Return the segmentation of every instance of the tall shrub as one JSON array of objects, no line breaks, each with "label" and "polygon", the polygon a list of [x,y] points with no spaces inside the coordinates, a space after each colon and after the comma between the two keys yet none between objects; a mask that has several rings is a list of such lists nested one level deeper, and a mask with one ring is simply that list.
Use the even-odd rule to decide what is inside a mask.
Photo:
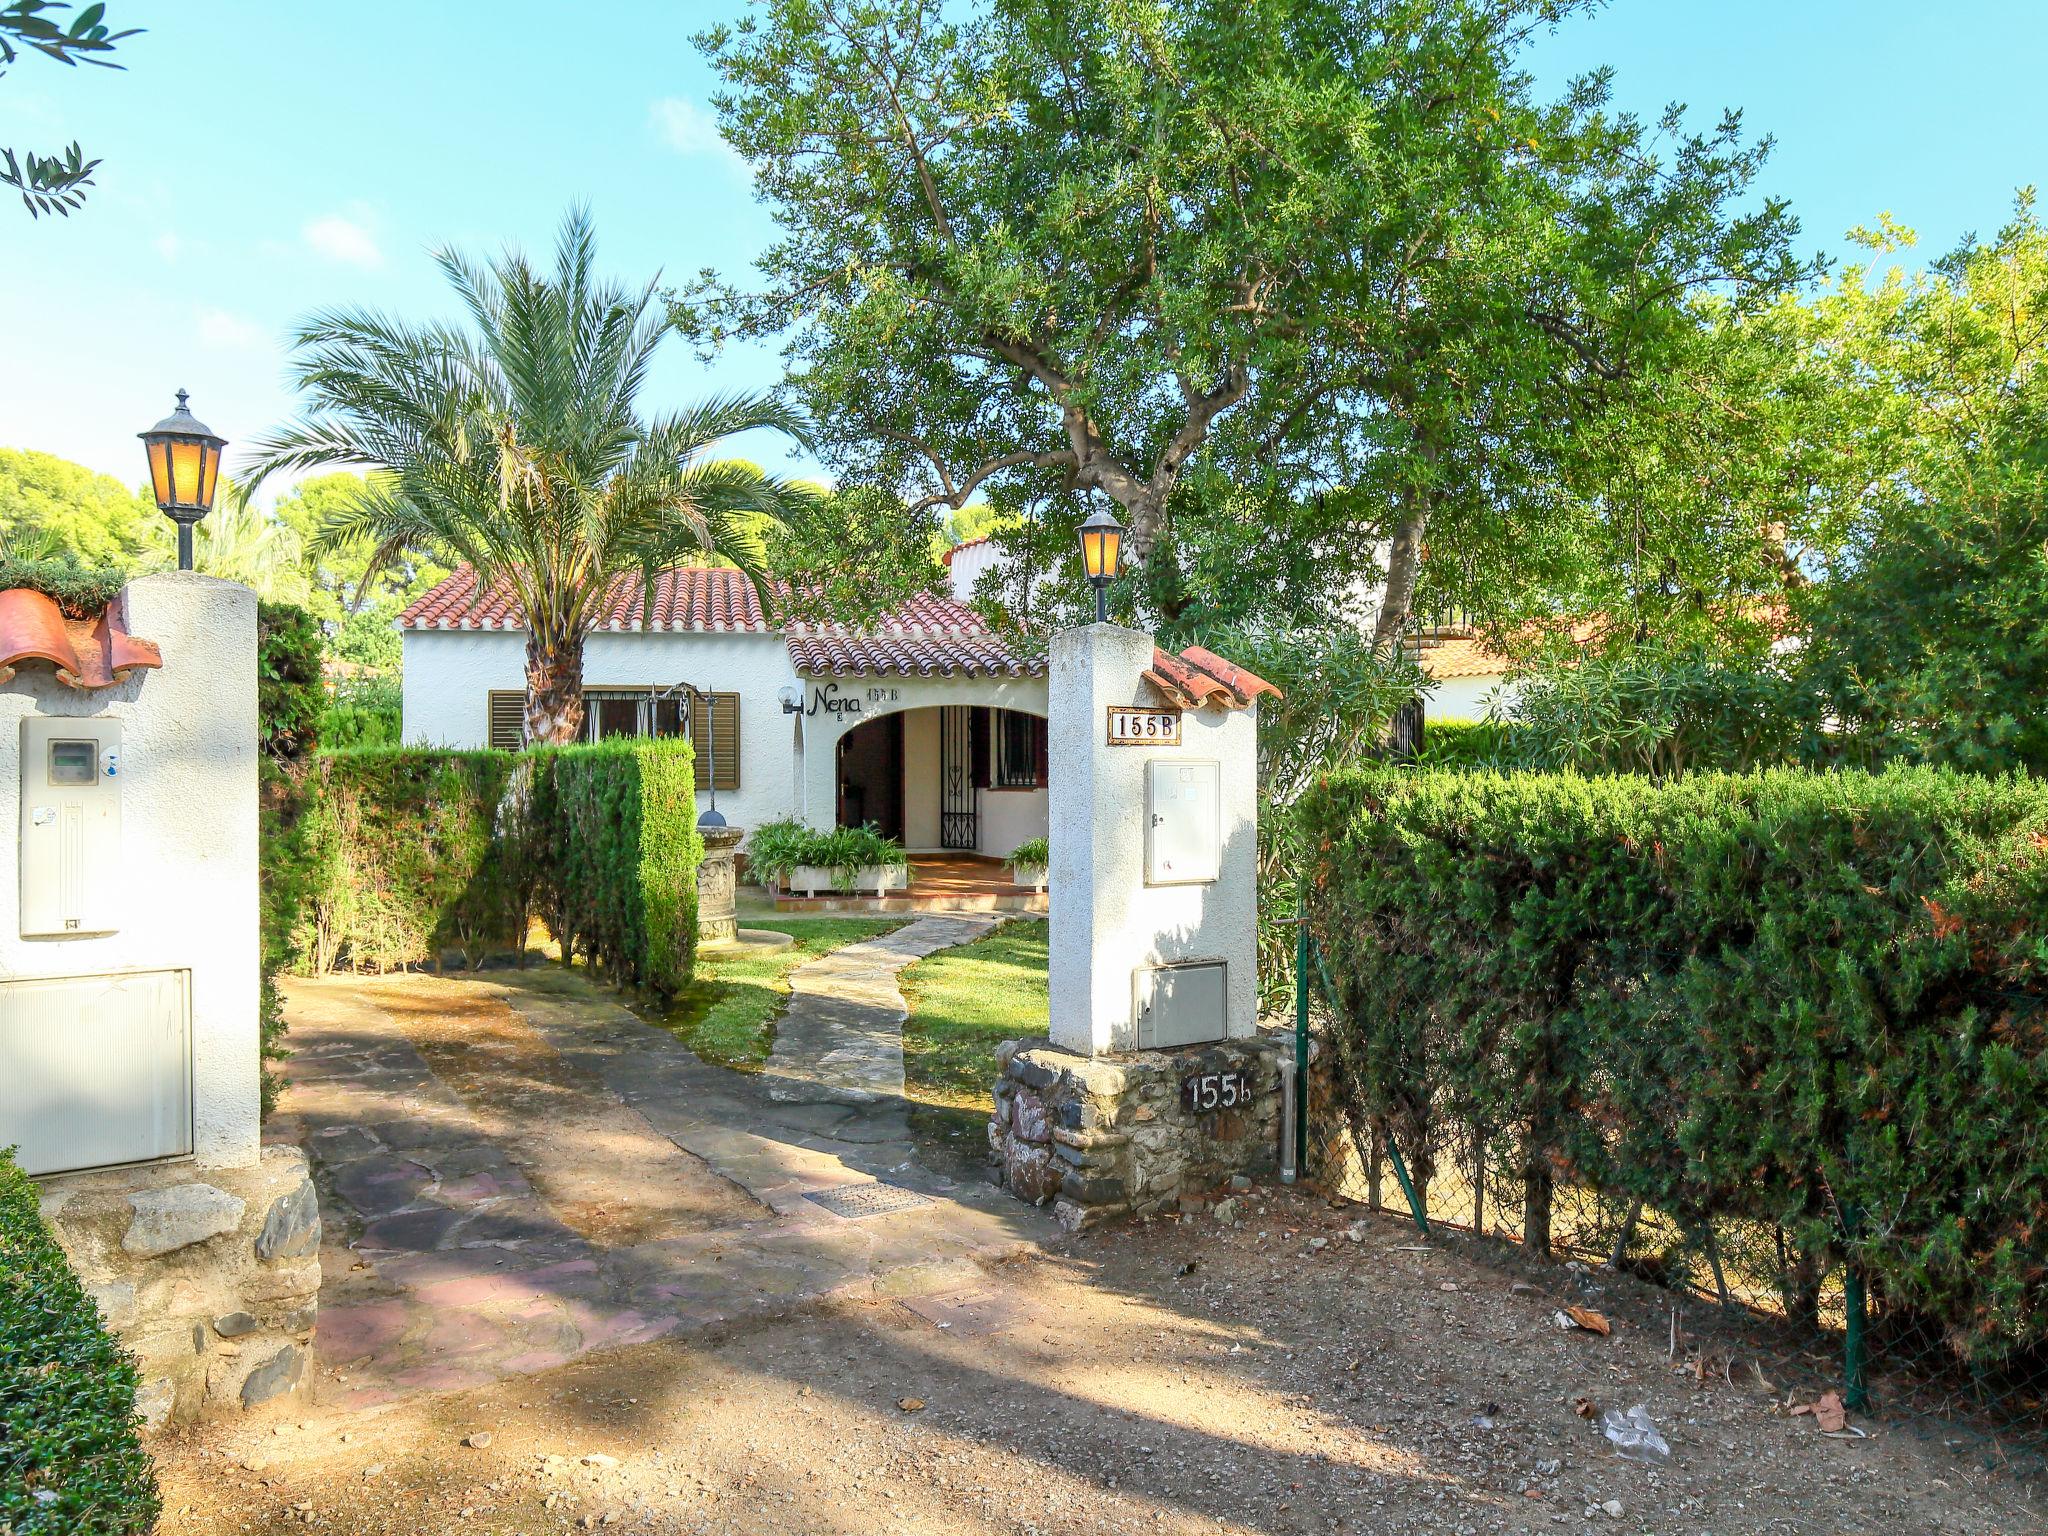
[{"label": "tall shrub", "polygon": [[1694,774],[1661,786],[1639,777],[1370,771],[1327,780],[1303,804],[1312,914],[1341,996],[1344,1058],[1363,1111],[1388,1126],[1424,1178],[1439,1116],[1486,1127],[1522,1146],[1534,1243],[1553,1174],[1664,1212],[1691,1227],[1718,1216],[1778,1224],[1811,1265],[1851,1259],[1892,1314],[1928,1320],[1958,1352],[1979,1359],[2048,1343],[2048,1170],[2036,1147],[2048,1114],[2048,785],[1919,769],[1864,773]]},{"label": "tall shrub", "polygon": [[15,1536],[140,1536],[154,1528],[159,1506],[153,1464],[138,1440],[137,1365],[105,1331],[96,1306],[73,1273],[39,1213],[37,1187],[16,1168],[7,1149],[0,1148],[0,1530]]},{"label": "tall shrub", "polygon": [[565,951],[576,948],[625,981],[670,995],[687,985],[693,970],[696,935],[696,872],[703,848],[697,832],[692,749],[684,742],[619,742],[542,753],[536,769],[552,781],[552,868],[545,872]]},{"label": "tall shrub", "polygon": [[321,631],[309,612],[289,605],[262,603],[258,605],[259,867],[261,1002],[261,1047],[265,1065],[263,1095],[266,1114],[274,1102],[277,1085],[273,1064],[283,1061],[285,1026],[276,978],[292,967],[297,951],[296,930],[311,887],[310,850],[301,820],[305,782],[318,742],[317,724],[324,701],[321,671]]}]

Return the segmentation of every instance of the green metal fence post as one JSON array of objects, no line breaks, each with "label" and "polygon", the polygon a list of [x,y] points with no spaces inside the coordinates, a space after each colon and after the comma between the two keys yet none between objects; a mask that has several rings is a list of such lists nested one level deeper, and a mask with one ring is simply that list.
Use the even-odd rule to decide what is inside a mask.
[{"label": "green metal fence post", "polygon": [[[1398,1144],[1389,1130],[1386,1136],[1387,1151],[1398,1182],[1409,1204],[1413,1221],[1424,1237],[1431,1236],[1425,1205],[1418,1197]],[[1341,1019],[1342,1013],[1338,1006],[1336,990],[1318,944],[1312,945],[1305,923],[1302,929],[1303,940],[1300,964],[1305,975],[1309,957],[1313,957],[1327,1006]],[[1369,1149],[1360,1148],[1362,1155]]]},{"label": "green metal fence post", "polygon": [[1309,1049],[1309,966],[1310,944],[1305,891],[1298,896],[1297,915],[1295,1037],[1294,1045],[1295,1061],[1295,1166],[1298,1179],[1308,1177],[1308,1135],[1309,1101],[1308,1065]]},{"label": "green metal fence post", "polygon": [[[1867,1296],[1864,1278],[1852,1251],[1844,1260],[1844,1296],[1845,1318],[1844,1349],[1844,1403],[1847,1408],[1859,1411],[1867,1409],[1869,1397],[1867,1373]],[[1859,1224],[1858,1213],[1852,1206],[1843,1210],[1844,1234],[1853,1241]]]}]

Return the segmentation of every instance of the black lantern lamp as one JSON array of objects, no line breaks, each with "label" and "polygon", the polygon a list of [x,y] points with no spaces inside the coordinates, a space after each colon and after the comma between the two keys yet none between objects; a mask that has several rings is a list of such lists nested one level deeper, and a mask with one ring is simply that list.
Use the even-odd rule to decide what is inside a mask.
[{"label": "black lantern lamp", "polygon": [[1108,623],[1107,589],[1118,573],[1123,528],[1107,510],[1099,510],[1079,525],[1078,533],[1086,578],[1095,590],[1097,623]]},{"label": "black lantern lamp", "polygon": [[221,452],[226,442],[195,418],[187,408],[188,392],[178,390],[176,410],[145,433],[138,434],[146,446],[154,497],[161,511],[176,523],[178,531],[178,569],[193,569],[193,527],[212,510],[216,492]]}]

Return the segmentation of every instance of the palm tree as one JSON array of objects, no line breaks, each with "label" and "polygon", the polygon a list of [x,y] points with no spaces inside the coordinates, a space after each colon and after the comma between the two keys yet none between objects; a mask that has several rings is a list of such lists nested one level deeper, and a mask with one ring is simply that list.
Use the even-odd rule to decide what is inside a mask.
[{"label": "palm tree", "polygon": [[200,571],[247,585],[266,601],[306,605],[311,595],[311,582],[304,567],[302,539],[295,529],[258,509],[245,486],[223,484],[216,510],[199,524],[195,564]]},{"label": "palm tree", "polygon": [[380,561],[408,553],[467,561],[484,587],[503,581],[526,620],[526,730],[530,742],[576,739],[583,721],[582,654],[587,631],[615,579],[638,575],[650,605],[657,573],[697,553],[723,557],[761,583],[766,533],[775,521],[807,504],[815,493],[742,462],[706,457],[721,440],[750,428],[774,428],[807,443],[802,417],[770,395],[724,395],[649,421],[637,415],[634,402],[669,323],[651,284],[635,291],[594,277],[595,240],[586,211],[572,210],[561,228],[552,276],[538,273],[522,255],[509,251],[488,267],[445,249],[434,257],[465,306],[473,328],[416,327],[353,308],[315,314],[294,336],[293,379],[310,403],[301,419],[258,443],[252,459],[256,475],[337,465],[375,468],[361,496],[322,525],[315,549],[368,537]]}]

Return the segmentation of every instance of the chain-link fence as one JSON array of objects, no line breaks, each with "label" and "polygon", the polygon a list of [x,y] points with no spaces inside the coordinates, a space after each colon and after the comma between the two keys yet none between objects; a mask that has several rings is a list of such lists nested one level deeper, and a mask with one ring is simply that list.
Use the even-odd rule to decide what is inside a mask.
[{"label": "chain-link fence", "polygon": [[[1674,1368],[1772,1391],[1780,1400],[1810,1405],[1834,1393],[1853,1419],[1896,1422],[1937,1438],[1954,1454],[2040,1482],[2048,1497],[2048,1357],[2039,1349],[1994,1349],[1892,1299],[1848,1258],[1859,1232],[1875,1231],[1889,1213],[1844,1208],[1818,1183],[1800,1212],[1765,1214],[1741,1182],[1680,1175],[1651,1182],[1692,1192],[1684,1208],[1658,1208],[1588,1173],[1588,1164],[1618,1171],[1645,1144],[1644,1125],[1603,1124],[1598,1103],[1556,1104],[1582,1140],[1532,1133],[1532,1123],[1484,1124],[1457,1083],[1419,1066],[1411,1076],[1362,1054],[1383,1047],[1347,1016],[1317,936],[1303,918],[1295,967],[1297,1020],[1310,1064],[1299,1155],[1305,1174],[1327,1195],[1413,1220],[1419,1234],[1523,1274],[1567,1303],[1597,1278],[1602,1313],[1666,1342]],[[1633,1050],[1638,1059],[1574,1065],[1572,1080],[1582,1086],[1606,1075],[1638,1085],[1684,1069],[1682,1062],[1661,1060],[1670,1042],[1646,1034],[1607,1049]],[[2013,994],[2016,1034],[2047,1027],[2040,996]],[[1685,1167],[1711,1161],[1681,1143],[1650,1150]],[[1619,969],[1657,977],[1675,957],[1646,955]],[[1582,1156],[1588,1123],[1606,1145],[1601,1156]],[[1958,1201],[1997,1197],[1991,1191],[1957,1191]],[[2004,1199],[2040,1199],[2040,1191],[2007,1190]],[[1673,1079],[1674,1103],[1686,1085]]]}]

